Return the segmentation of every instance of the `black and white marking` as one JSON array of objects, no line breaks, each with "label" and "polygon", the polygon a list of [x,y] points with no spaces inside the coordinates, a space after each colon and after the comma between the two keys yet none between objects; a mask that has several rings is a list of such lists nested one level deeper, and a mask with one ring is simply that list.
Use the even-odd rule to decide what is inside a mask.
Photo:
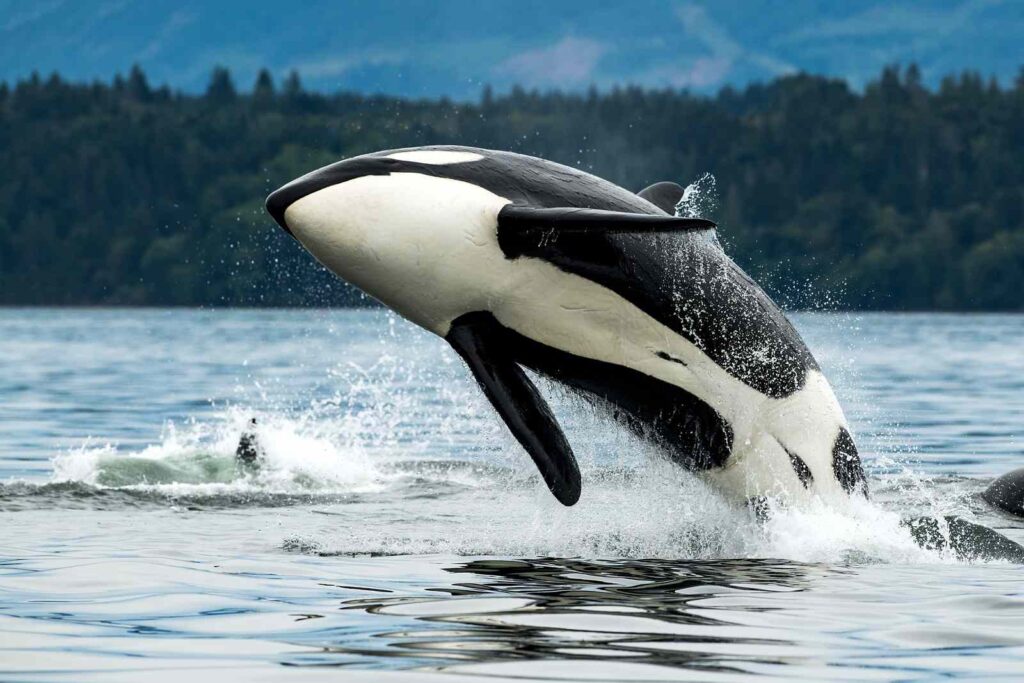
[{"label": "black and white marking", "polygon": [[235,452],[235,457],[237,462],[244,467],[252,469],[257,469],[264,458],[264,454],[263,449],[257,434],[257,419],[254,417],[249,420],[245,429],[240,436]]},{"label": "black and white marking", "polygon": [[580,495],[580,476],[570,447],[550,410],[520,366],[535,370],[611,407],[624,424],[658,441],[670,455],[741,500],[770,494],[794,499],[810,496],[835,497],[865,490],[863,471],[838,402],[808,349],[776,304],[720,249],[711,222],[670,215],[682,188],[666,182],[637,194],[579,170],[524,155],[470,148],[443,146],[373,153],[333,164],[289,183],[269,196],[266,207],[276,221],[331,270],[417,324],[447,339],[462,357],[506,424],[533,458],[553,493],[567,505]]}]

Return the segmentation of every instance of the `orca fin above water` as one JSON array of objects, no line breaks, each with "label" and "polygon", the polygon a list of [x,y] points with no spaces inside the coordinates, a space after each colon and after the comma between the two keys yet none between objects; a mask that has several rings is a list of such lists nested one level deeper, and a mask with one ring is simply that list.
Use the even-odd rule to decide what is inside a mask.
[{"label": "orca fin above water", "polygon": [[685,192],[684,188],[676,183],[669,181],[663,181],[651,185],[637,193],[638,196],[650,202],[670,215],[675,215],[676,206],[682,198]]},{"label": "orca fin above water", "polygon": [[490,313],[478,312],[464,315],[455,320],[445,338],[466,363],[483,391],[512,433],[534,461],[550,490],[563,505],[570,506],[578,501],[581,490],[581,477],[573,452],[550,409],[536,387],[501,342],[501,326]]},{"label": "orca fin above water", "polygon": [[980,496],[987,502],[1006,513],[1020,517],[1024,517],[1024,468],[1019,468],[1003,475],[994,480]]},{"label": "orca fin above water", "polygon": [[905,520],[901,523],[908,528],[917,544],[927,550],[951,550],[958,559],[969,561],[1007,561],[1024,565],[1024,547],[996,531],[981,525],[970,522],[956,516],[944,516],[945,531],[939,519],[932,517],[927,517]]}]

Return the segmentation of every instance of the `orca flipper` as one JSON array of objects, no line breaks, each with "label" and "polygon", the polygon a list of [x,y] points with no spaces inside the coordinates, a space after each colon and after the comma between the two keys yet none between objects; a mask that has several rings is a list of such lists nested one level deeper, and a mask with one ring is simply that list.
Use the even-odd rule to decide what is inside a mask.
[{"label": "orca flipper", "polygon": [[1019,468],[1003,475],[994,480],[981,495],[985,501],[1004,512],[1020,517],[1024,517],[1024,468]]},{"label": "orca flipper", "polygon": [[944,516],[944,520],[948,529],[948,537],[943,532],[938,520],[932,517],[924,517],[902,521],[903,526],[908,527],[916,543],[923,548],[930,550],[943,550],[948,547],[960,559],[966,560],[999,561],[1008,561],[1024,565],[1024,547],[996,531],[955,516]]},{"label": "orca flipper", "polygon": [[445,338],[467,364],[481,388],[512,433],[534,461],[550,490],[563,505],[570,506],[578,501],[581,490],[581,476],[571,448],[550,409],[534,385],[501,342],[501,326],[490,313],[477,312],[463,315],[455,320]]},{"label": "orca flipper", "polygon": [[651,185],[637,193],[638,196],[650,202],[670,215],[675,215],[676,206],[682,198],[685,192],[684,188],[676,183],[668,181],[663,181]]}]

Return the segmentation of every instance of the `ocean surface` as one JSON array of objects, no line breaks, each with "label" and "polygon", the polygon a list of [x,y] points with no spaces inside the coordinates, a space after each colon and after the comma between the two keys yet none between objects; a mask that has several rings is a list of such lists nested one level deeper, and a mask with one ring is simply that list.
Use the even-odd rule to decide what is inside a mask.
[{"label": "ocean surface", "polygon": [[[4,309],[0,322],[0,681],[51,681],[530,680],[747,681],[752,677],[821,680],[1023,679],[1024,675],[1024,568],[1000,562],[968,562],[914,545],[900,519],[921,514],[957,514],[1024,542],[1024,523],[989,510],[976,496],[992,477],[1024,464],[1024,316],[798,314],[793,318],[837,389],[865,458],[874,500],[841,509],[788,510],[761,524],[556,387],[542,384],[582,462],[583,498],[573,509],[558,505],[445,343],[382,311],[112,310]],[[260,468],[241,467],[232,458],[239,435],[253,416],[266,457]]]}]

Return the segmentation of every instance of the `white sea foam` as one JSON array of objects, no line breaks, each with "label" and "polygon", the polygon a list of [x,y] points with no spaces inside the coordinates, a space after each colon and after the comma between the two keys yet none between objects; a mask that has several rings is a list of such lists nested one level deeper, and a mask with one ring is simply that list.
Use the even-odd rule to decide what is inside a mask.
[{"label": "white sea foam", "polygon": [[381,474],[358,442],[323,432],[323,426],[309,420],[260,414],[255,432],[262,451],[260,466],[251,470],[244,467],[235,460],[235,451],[241,434],[248,429],[249,413],[231,409],[218,421],[207,423],[188,423],[183,428],[169,422],[159,442],[138,451],[124,452],[109,444],[99,445],[89,442],[56,457],[53,462],[53,482],[75,481],[102,487],[137,487],[183,495],[224,490],[246,490],[287,493],[315,491],[354,493],[379,490]]}]

